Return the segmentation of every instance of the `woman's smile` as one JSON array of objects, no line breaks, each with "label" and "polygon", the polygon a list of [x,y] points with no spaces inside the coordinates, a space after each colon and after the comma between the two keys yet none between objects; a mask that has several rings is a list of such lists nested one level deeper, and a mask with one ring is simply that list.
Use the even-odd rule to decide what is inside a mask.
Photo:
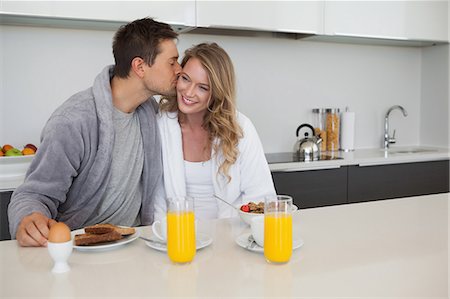
[{"label": "woman's smile", "polygon": [[192,105],[197,103],[197,101],[191,100],[186,97],[182,96],[182,98],[183,102],[187,105]]}]

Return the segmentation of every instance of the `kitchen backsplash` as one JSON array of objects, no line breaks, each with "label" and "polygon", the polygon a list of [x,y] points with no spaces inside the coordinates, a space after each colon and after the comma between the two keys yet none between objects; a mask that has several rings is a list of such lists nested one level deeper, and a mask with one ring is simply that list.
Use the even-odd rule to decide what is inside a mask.
[{"label": "kitchen backsplash", "polygon": [[[318,107],[348,107],[356,113],[355,148],[371,148],[380,146],[383,130],[384,114],[391,105],[398,104],[408,109],[408,118],[394,112],[391,116],[391,128],[395,128],[398,145],[416,145],[421,143],[421,129],[428,122],[436,122],[431,112],[421,113],[429,99],[441,111],[447,110],[447,120],[438,120],[438,132],[431,137],[424,139],[428,145],[445,146],[449,140],[443,141],[439,136],[448,136],[448,91],[444,80],[440,83],[431,80],[432,72],[423,63],[428,61],[439,74],[448,76],[448,65],[432,64],[446,57],[448,63],[448,45],[433,47],[439,50],[428,50],[424,48],[376,46],[319,42],[259,37],[220,36],[191,34],[181,34],[178,45],[181,57],[186,48],[203,41],[215,41],[225,48],[233,59],[237,76],[238,96],[238,108],[252,119],[258,131],[266,153],[291,151],[296,140],[295,131],[299,124],[314,120],[310,109]],[[53,110],[74,93],[89,87],[97,74],[105,65],[113,62],[111,51],[112,31],[106,31],[0,26],[0,34],[2,43],[0,116],[0,143],[38,143],[41,130]],[[433,82],[433,94],[428,87]]]}]

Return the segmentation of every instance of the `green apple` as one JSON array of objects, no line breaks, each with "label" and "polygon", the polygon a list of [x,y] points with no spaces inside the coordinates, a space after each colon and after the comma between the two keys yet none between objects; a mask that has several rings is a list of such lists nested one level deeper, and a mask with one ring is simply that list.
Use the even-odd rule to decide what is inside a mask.
[{"label": "green apple", "polygon": [[6,150],[5,156],[21,156],[23,155],[21,151],[18,149],[14,148],[12,149],[11,149],[7,151]]}]

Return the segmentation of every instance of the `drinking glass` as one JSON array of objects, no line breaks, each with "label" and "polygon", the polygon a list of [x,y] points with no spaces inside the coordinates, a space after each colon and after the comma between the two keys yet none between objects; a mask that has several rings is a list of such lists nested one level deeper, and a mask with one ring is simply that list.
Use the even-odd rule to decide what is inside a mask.
[{"label": "drinking glass", "polygon": [[292,254],[292,197],[284,195],[265,196],[264,223],[264,253],[266,260],[270,263],[285,263],[289,261]]},{"label": "drinking glass", "polygon": [[182,264],[191,262],[195,255],[196,251],[195,220],[193,203],[193,199],[188,197],[168,198],[167,227],[167,250],[170,260],[175,263]]}]

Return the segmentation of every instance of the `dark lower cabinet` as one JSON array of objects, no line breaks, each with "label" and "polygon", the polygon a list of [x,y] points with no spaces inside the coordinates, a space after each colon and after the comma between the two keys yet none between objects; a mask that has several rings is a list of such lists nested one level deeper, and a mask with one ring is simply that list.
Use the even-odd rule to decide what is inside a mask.
[{"label": "dark lower cabinet", "polygon": [[9,232],[9,224],[7,212],[7,208],[10,201],[11,196],[13,192],[12,191],[9,191],[5,192],[0,192],[0,241],[5,240],[10,240],[11,236]]},{"label": "dark lower cabinet", "polygon": [[285,172],[273,172],[272,174],[276,190],[278,194],[285,194],[293,197],[294,204],[302,208],[307,208],[334,205],[347,203],[347,167],[340,167],[342,168],[332,169],[303,171]]},{"label": "dark lower cabinet", "polygon": [[449,192],[449,160],[444,161],[438,161],[411,163],[370,166],[348,166],[348,202],[351,203],[393,198],[443,193]]},{"label": "dark lower cabinet", "polygon": [[449,160],[437,161],[367,166],[346,166],[336,169],[284,172],[272,172],[275,187],[278,194],[284,194],[292,196],[295,204],[301,208],[308,208],[386,199],[442,193],[449,193]]}]

